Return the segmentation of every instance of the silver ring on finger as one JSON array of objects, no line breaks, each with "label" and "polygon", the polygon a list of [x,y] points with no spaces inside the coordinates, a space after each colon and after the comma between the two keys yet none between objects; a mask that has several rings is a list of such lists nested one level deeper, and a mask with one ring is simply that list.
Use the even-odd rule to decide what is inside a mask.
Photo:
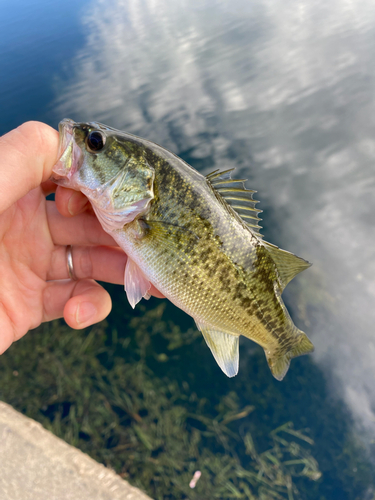
[{"label": "silver ring on finger", "polygon": [[72,249],[73,249],[72,245],[67,245],[66,250],[67,269],[69,277],[72,280],[77,281],[78,279],[75,273],[73,263],[73,256]]}]

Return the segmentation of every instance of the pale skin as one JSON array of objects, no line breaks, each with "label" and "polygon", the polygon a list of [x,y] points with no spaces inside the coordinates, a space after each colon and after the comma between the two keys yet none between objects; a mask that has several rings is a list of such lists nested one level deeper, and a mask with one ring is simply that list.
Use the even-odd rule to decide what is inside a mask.
[{"label": "pale skin", "polygon": [[[0,354],[29,331],[44,322],[63,317],[68,325],[75,329],[81,329],[100,321],[108,315],[112,306],[110,296],[95,280],[105,281],[110,283],[123,284],[125,266],[127,257],[110,236],[104,232],[92,211],[88,200],[81,193],[57,186],[49,181],[58,153],[58,132],[46,125],[38,122],[28,122],[0,138]],[[66,245],[73,245],[73,258],[74,268],[78,281],[69,280],[66,262]],[[55,202],[46,200],[46,196],[55,191]],[[153,287],[150,292],[157,297],[163,296]]]}]

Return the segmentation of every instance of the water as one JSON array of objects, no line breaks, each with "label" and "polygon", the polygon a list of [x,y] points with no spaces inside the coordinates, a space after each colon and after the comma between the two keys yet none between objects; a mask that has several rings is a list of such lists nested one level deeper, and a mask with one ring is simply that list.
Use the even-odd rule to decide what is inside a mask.
[{"label": "water", "polygon": [[[2,5],[0,40],[0,134],[28,119],[38,119],[55,126],[65,116],[78,121],[97,120],[145,137],[173,150],[202,172],[233,167],[249,179],[248,186],[258,190],[266,239],[311,261],[315,265],[299,277],[285,291],[285,299],[297,325],[306,331],[317,348],[311,359],[321,373],[325,383],[303,387],[309,397],[327,390],[353,418],[353,433],[372,453],[375,427],[375,166],[375,71],[373,63],[375,44],[375,4],[371,1],[334,0],[330,2],[290,0],[177,1],[173,0],[122,0],[64,1],[64,8],[47,1],[18,1]],[[241,363],[251,363],[250,343],[244,341],[241,346]],[[293,363],[285,384],[293,379]],[[338,494],[331,498],[355,498]],[[327,447],[338,445],[328,441]]]}]

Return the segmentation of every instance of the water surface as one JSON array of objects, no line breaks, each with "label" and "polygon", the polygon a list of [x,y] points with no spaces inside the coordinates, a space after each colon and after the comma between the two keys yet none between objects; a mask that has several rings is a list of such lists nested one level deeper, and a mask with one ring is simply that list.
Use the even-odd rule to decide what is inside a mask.
[{"label": "water surface", "polygon": [[[284,296],[297,325],[307,332],[317,348],[310,359],[321,373],[325,384],[305,384],[304,391],[309,397],[326,390],[354,420],[353,433],[372,451],[375,427],[375,101],[375,70],[373,59],[375,40],[375,4],[371,1],[334,0],[330,2],[290,0],[179,1],[171,0],[96,0],[78,3],[67,0],[62,10],[48,1],[20,1],[3,6],[0,39],[0,134],[28,119],[40,119],[56,127],[59,120],[67,116],[77,121],[96,120],[153,140],[180,155],[201,172],[234,167],[249,179],[248,186],[257,190],[263,211],[264,238],[309,260],[314,265],[289,286]],[[240,365],[253,362],[253,344],[242,341]],[[288,384],[298,372],[293,363],[284,384]],[[176,313],[180,322],[188,321]]]}]

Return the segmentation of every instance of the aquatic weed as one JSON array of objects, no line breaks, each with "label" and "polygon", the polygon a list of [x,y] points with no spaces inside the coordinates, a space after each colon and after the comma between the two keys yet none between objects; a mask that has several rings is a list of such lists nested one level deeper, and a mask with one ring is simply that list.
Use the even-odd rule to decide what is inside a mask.
[{"label": "aquatic weed", "polygon": [[[266,406],[278,408],[279,402],[270,389],[257,395],[257,381],[253,380],[252,392],[243,405],[243,380],[219,378],[207,360],[212,361],[202,342],[201,337],[192,324],[182,331],[169,312],[165,313],[165,302],[152,308],[138,307],[135,313],[122,310],[121,314],[127,324],[127,329],[118,331],[119,320],[115,318],[82,332],[71,330],[60,322],[43,325],[16,344],[2,357],[0,397],[36,420],[71,444],[90,454],[95,459],[116,470],[120,475],[141,488],[157,500],[200,499],[298,499],[313,498],[311,486],[321,477],[310,432],[296,430],[290,421],[273,430],[262,416]],[[194,490],[189,488],[189,483],[196,469],[203,473]]]}]

